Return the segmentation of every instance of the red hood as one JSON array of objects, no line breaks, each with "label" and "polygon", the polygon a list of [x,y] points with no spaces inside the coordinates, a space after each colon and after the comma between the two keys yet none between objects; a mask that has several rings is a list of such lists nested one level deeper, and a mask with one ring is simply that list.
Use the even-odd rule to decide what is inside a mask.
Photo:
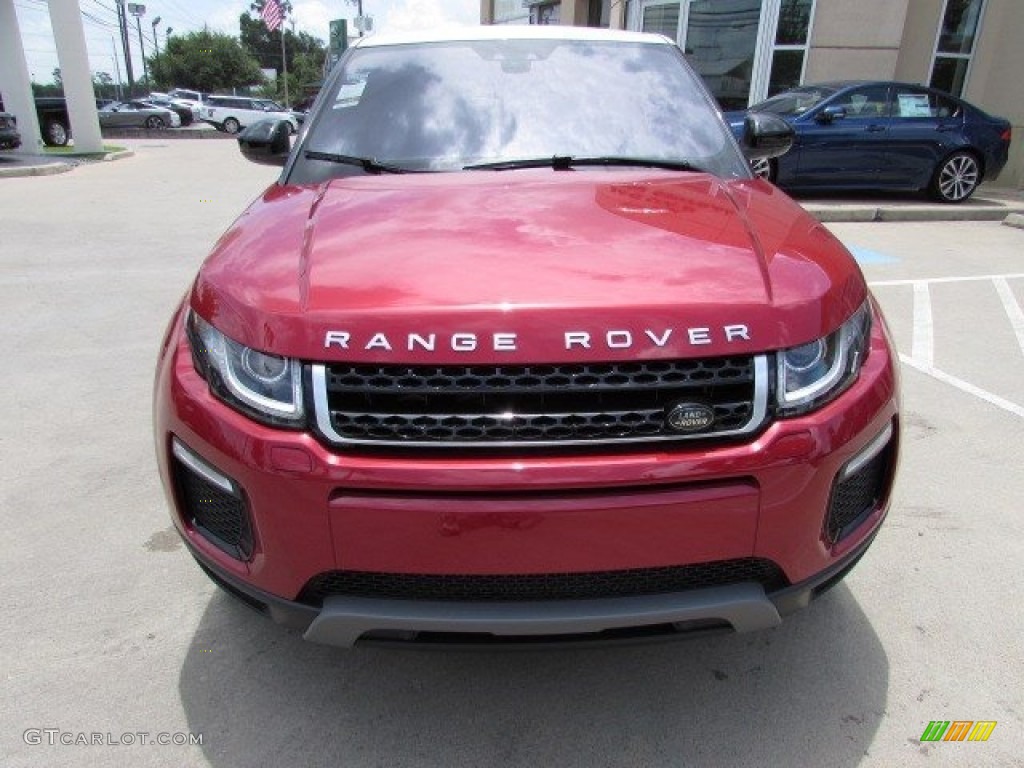
[{"label": "red hood", "polygon": [[[866,291],[860,271],[841,244],[789,199],[766,183],[755,181],[724,183],[710,176],[649,171],[523,171],[351,177],[316,187],[272,187],[225,233],[201,271],[193,293],[193,306],[226,334],[249,346],[305,359],[454,363],[485,360],[541,362],[706,356],[768,350],[803,343],[833,330],[863,301]],[[409,333],[433,340],[435,351],[424,351],[422,341],[409,352]],[[566,333],[586,334],[589,348],[578,341],[567,351]]]}]

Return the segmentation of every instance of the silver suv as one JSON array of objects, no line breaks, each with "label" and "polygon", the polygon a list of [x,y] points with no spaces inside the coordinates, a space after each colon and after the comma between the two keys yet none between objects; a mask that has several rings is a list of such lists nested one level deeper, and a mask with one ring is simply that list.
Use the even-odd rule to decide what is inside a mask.
[{"label": "silver suv", "polygon": [[298,130],[298,121],[294,115],[272,100],[248,97],[213,95],[205,99],[200,111],[202,120],[227,133],[234,134],[251,124],[268,118],[287,121],[293,134]]}]

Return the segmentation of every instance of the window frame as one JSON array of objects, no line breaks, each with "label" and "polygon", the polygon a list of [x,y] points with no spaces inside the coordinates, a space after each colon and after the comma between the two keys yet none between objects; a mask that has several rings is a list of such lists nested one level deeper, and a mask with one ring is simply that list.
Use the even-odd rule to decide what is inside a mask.
[{"label": "window frame", "polygon": [[959,93],[946,91],[956,98],[963,98],[969,86],[972,73],[974,59],[983,27],[988,4],[988,0],[981,0],[981,5],[972,38],[971,49],[969,53],[953,53],[940,51],[939,47],[950,0],[943,0],[941,12],[938,19],[929,69],[927,79],[923,85],[938,90],[944,90],[932,84],[935,73],[936,62],[941,59],[967,60],[967,68],[964,74],[963,82]]}]

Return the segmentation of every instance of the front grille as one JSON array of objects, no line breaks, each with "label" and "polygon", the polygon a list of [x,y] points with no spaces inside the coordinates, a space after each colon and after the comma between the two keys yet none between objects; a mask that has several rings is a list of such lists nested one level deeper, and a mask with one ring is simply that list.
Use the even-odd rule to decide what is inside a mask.
[{"label": "front grille", "polygon": [[337,595],[355,597],[442,601],[534,601],[608,598],[681,592],[700,588],[750,582],[761,583],[767,593],[789,585],[778,565],[766,559],[740,558],[692,565],[578,573],[502,575],[434,575],[381,573],[354,571],[332,571],[319,574],[308,582],[299,597],[300,602],[320,606],[326,597]]},{"label": "front grille", "polygon": [[173,462],[175,481],[183,514],[190,524],[211,543],[237,559],[246,560],[252,554],[253,544],[252,531],[246,505],[243,499],[211,483],[174,457]]},{"label": "front grille", "polygon": [[891,444],[851,476],[834,484],[830,500],[826,525],[826,535],[830,543],[837,542],[854,530],[857,526],[883,499],[890,475],[892,448]]},{"label": "front grille", "polygon": [[[746,356],[689,360],[522,366],[422,366],[351,364],[312,366],[319,428],[332,442],[385,445],[448,446],[560,445],[608,442],[644,442],[654,440],[705,439],[751,432],[763,422],[766,413],[767,381],[765,358]],[[674,405],[692,402],[709,408],[715,417],[707,428],[693,433],[674,431],[666,425],[666,415]]]}]

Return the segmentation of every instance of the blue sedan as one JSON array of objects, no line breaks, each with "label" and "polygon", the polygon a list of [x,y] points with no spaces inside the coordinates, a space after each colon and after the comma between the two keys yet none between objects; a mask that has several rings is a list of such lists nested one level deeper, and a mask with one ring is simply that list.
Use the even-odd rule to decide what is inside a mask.
[{"label": "blue sedan", "polygon": [[[747,110],[773,113],[782,117],[795,129],[795,141],[789,153],[754,167],[755,172],[790,190],[854,189],[926,190],[940,202],[958,203],[968,199],[982,181],[994,179],[1006,164],[1011,137],[1010,123],[941,91],[913,84],[870,81],[846,81],[802,86],[779,94]],[[742,134],[745,111],[724,114],[737,138]]]}]

